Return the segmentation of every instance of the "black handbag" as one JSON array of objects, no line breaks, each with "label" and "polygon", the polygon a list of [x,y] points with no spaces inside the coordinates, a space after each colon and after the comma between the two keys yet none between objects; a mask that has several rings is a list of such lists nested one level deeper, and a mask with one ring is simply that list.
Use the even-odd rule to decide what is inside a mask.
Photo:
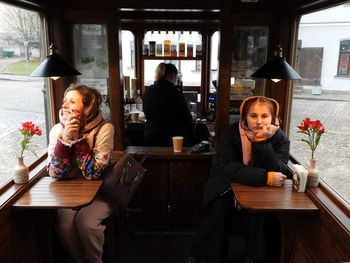
[{"label": "black handbag", "polygon": [[[142,166],[142,165],[146,158],[146,154],[143,158],[140,163],[132,156],[126,153],[125,153],[123,157],[113,164],[105,169],[102,173],[103,183],[99,191],[99,195],[103,197],[106,201],[120,205],[126,208],[134,194],[141,182],[147,170]],[[94,135],[93,144],[93,149],[95,144],[95,138],[101,128],[105,124],[104,120],[98,127]]]},{"label": "black handbag", "polygon": [[[141,182],[146,172],[146,170],[141,163],[137,161],[134,157],[126,153],[120,160],[113,165],[107,168],[103,173],[103,183],[100,190],[100,193],[107,201],[118,204],[126,208],[134,194]],[[146,155],[141,162],[145,161]]]}]

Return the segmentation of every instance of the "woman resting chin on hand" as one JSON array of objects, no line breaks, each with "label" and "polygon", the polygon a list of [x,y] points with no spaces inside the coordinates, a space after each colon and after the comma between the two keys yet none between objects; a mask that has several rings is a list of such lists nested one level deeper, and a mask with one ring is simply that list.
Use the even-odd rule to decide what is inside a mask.
[{"label": "woman resting chin on hand", "polygon": [[61,137],[64,142],[73,141],[78,140],[80,136],[81,119],[80,112],[82,109],[81,110],[77,109],[70,109],[67,101],[62,106],[63,108],[59,111],[60,121],[63,127]]},{"label": "woman resting chin on hand", "polygon": [[[59,112],[60,123],[56,124],[50,131],[50,139],[48,151],[48,171],[50,176],[58,180],[64,180],[72,178],[83,178],[88,180],[99,179],[104,169],[109,166],[111,154],[113,147],[114,127],[109,123],[104,123],[101,112],[99,109],[102,101],[100,93],[95,89],[82,85],[71,85],[65,92],[62,107]],[[70,258],[73,262],[85,262],[102,263],[102,257],[105,227],[101,222],[111,214],[115,206],[104,199],[101,193],[97,195],[90,204],[78,209],[59,209],[57,212],[57,232],[65,249],[68,251]]]},{"label": "woman resting chin on hand", "polygon": [[[286,178],[288,167],[290,141],[279,127],[278,115],[279,106],[276,100],[262,96],[253,96],[245,99],[240,106],[240,121],[233,124],[221,135],[216,150],[219,163],[212,169],[212,173],[204,188],[204,202],[210,206],[210,213],[201,224],[200,228],[191,248],[191,256],[187,262],[191,262],[192,258],[204,259],[210,262],[226,262],[228,254],[227,250],[230,230],[226,228],[232,221],[232,215],[234,211],[234,196],[229,190],[232,182],[253,186],[266,186],[281,187]],[[266,239],[264,225],[269,221],[264,213],[248,213],[245,217],[247,257],[256,261],[271,262],[266,253],[267,248],[274,249]]]}]

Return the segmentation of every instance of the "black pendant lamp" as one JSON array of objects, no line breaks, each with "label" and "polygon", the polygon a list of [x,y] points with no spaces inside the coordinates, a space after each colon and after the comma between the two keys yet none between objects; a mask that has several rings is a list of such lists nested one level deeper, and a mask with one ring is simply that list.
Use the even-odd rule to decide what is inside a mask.
[{"label": "black pendant lamp", "polygon": [[57,48],[54,44],[50,44],[50,53],[42,63],[32,72],[30,76],[41,77],[49,77],[55,80],[59,78],[59,77],[80,75],[82,74],[73,67],[73,66],[68,63],[59,55],[54,52]]},{"label": "black pendant lamp", "polygon": [[286,62],[286,61],[285,57],[282,57],[282,48],[279,45],[274,52],[274,57],[270,60],[267,62],[254,73],[250,77],[259,78],[270,79],[275,82],[277,82],[283,79],[288,80],[299,80],[303,78]]}]

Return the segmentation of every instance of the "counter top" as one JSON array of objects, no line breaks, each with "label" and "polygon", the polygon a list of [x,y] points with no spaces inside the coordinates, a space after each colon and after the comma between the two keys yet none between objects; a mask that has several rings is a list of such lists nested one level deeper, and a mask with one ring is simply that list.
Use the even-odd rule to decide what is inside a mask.
[{"label": "counter top", "polygon": [[217,154],[213,151],[202,153],[193,153],[190,147],[184,147],[182,152],[178,153],[174,152],[172,147],[159,147],[137,146],[128,146],[126,150],[126,152],[136,157],[143,157],[146,153],[148,159],[211,159]]}]

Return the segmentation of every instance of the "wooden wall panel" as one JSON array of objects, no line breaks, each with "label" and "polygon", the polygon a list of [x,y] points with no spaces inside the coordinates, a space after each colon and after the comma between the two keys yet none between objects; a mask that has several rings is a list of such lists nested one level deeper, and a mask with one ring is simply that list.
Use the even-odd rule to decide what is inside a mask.
[{"label": "wooden wall panel", "polygon": [[36,243],[29,220],[28,220],[19,213],[13,211],[9,203],[0,209],[0,261],[3,263],[36,263],[40,262],[40,258],[37,252]]},{"label": "wooden wall panel", "polygon": [[[320,215],[307,217],[303,224],[300,235],[299,241],[296,247],[293,263],[312,263],[335,262],[350,262],[350,246],[349,217],[342,217],[346,220],[347,227],[334,216],[336,214],[341,218],[342,211],[339,209],[335,209],[330,212],[329,210],[334,204],[325,194],[321,189],[316,189],[317,195],[322,196],[323,199],[321,204],[319,198],[309,191],[310,196],[319,208],[320,210]],[[323,205],[327,203],[327,207]]]}]

